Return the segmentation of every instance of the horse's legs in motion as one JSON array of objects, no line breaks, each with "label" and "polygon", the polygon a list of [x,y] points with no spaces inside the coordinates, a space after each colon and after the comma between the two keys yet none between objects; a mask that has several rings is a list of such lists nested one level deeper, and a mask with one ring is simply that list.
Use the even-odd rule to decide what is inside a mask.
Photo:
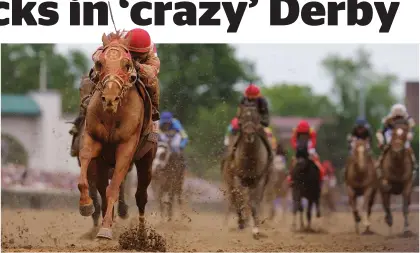
[{"label": "horse's legs in motion", "polygon": [[139,228],[144,230],[145,226],[145,217],[144,217],[146,202],[147,204],[148,198],[147,189],[151,181],[152,173],[152,164],[156,151],[156,147],[154,147],[139,160],[135,162],[137,170],[137,174],[138,182],[136,194],[135,193],[136,202],[139,212]]},{"label": "horse's legs in motion", "polygon": [[313,200],[311,199],[309,200],[308,201],[307,208],[306,212],[307,210],[307,229],[311,229],[311,224],[312,212]]},{"label": "horse's legs in motion", "polygon": [[104,217],[107,209],[106,189],[107,189],[109,181],[109,172],[110,168],[104,163],[103,163],[98,159],[94,160],[98,166],[102,171],[100,171],[102,172],[97,174],[97,188],[99,193],[101,197],[101,205],[102,217]]},{"label": "horse's legs in motion", "polygon": [[119,192],[118,211],[118,216],[123,219],[127,219],[128,217],[128,206],[125,201],[125,187],[126,179],[124,179],[119,188]]},{"label": "horse's legs in motion", "polygon": [[101,212],[101,206],[99,202],[97,186],[97,169],[96,162],[95,164],[93,160],[89,166],[88,174],[89,190],[89,195],[93,202],[93,203],[95,210],[92,216],[94,227],[97,227],[99,224],[99,219]]},{"label": "horse's legs in motion", "polygon": [[100,152],[102,147],[100,143],[94,140],[88,133],[84,134],[82,147],[79,153],[80,169],[80,174],[78,182],[78,188],[80,192],[79,209],[82,216],[90,216],[95,212],[94,208],[93,201],[89,195],[88,170],[89,165],[92,159],[98,156]]},{"label": "horse's legs in motion", "polygon": [[244,209],[245,205],[244,201],[243,190],[244,190],[241,184],[239,179],[235,176],[233,181],[232,194],[232,202],[235,206],[238,217],[238,227],[239,229],[243,229],[245,228]]},{"label": "horse's legs in motion", "polygon": [[381,190],[381,194],[383,207],[385,212],[385,222],[388,224],[389,228],[389,233],[391,236],[392,232],[393,219],[392,214],[390,208],[390,198],[391,196],[389,192],[387,191]]},{"label": "horse's legs in motion", "polygon": [[412,180],[410,179],[408,183],[404,186],[403,195],[402,193],[403,201],[403,208],[404,224],[403,233],[408,233],[410,232],[408,227],[409,227],[408,217],[409,211],[409,207],[411,200],[411,194],[412,184]]},{"label": "horse's legs in motion", "polygon": [[356,193],[352,187],[348,186],[347,187],[348,194],[349,200],[349,205],[351,206],[355,222],[355,225],[356,233],[359,233],[359,224],[361,220],[361,218],[358,211],[357,204],[357,197]]},{"label": "horse's legs in motion", "polygon": [[365,226],[365,234],[370,233],[370,224],[371,226],[370,219],[371,211],[373,204],[376,191],[371,187],[370,187],[366,189],[364,193],[363,211],[364,213],[363,222]]},{"label": "horse's legs in motion", "polygon": [[115,168],[113,172],[112,178],[110,183],[106,190],[107,204],[107,209],[102,224],[102,226],[97,236],[103,238],[112,239],[112,232],[111,228],[113,221],[113,207],[116,201],[118,201],[119,193],[120,186],[126,176],[130,166],[132,158],[136,149],[138,139],[138,135],[134,135],[126,142],[117,146],[116,153],[116,164]]},{"label": "horse's legs in motion", "polygon": [[175,179],[171,179],[170,185],[170,190],[168,192],[169,199],[167,204],[168,208],[168,221],[171,221],[173,216],[173,207],[175,194],[174,189],[174,184],[173,180]]},{"label": "horse's legs in motion", "polygon": [[292,193],[293,205],[292,209],[293,215],[292,228],[295,229],[296,229],[296,216],[298,211],[299,211],[301,218],[301,230],[303,227],[303,219],[302,215],[303,211],[303,207],[301,201],[301,197],[300,192],[297,187],[298,186],[293,186],[292,189]]},{"label": "horse's legs in motion", "polygon": [[263,199],[264,195],[264,190],[266,183],[267,179],[263,177],[263,178],[259,179],[259,180],[255,186],[255,188],[249,188],[249,198],[253,222],[252,232],[255,239],[258,239],[259,233],[259,229],[260,221],[259,217],[260,213],[261,203]]}]

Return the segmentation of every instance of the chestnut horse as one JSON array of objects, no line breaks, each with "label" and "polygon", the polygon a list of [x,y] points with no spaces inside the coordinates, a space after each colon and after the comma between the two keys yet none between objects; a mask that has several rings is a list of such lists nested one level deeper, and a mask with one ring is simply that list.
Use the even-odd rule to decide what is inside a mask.
[{"label": "chestnut horse", "polygon": [[408,219],[409,206],[411,201],[411,195],[413,182],[412,177],[413,164],[408,150],[404,146],[407,140],[409,131],[409,123],[404,119],[399,119],[393,125],[392,134],[392,138],[388,147],[385,148],[383,155],[382,164],[380,164],[382,171],[380,179],[382,182],[386,181],[388,187],[380,187],[384,211],[385,211],[385,220],[390,229],[390,234],[393,223],[393,219],[390,207],[390,200],[391,194],[398,195],[402,195],[403,201],[403,206],[404,226],[403,233],[411,233],[408,229],[409,224]]},{"label": "chestnut horse", "polygon": [[[98,79],[90,101],[86,110],[86,117],[82,134],[81,147],[79,154],[81,169],[78,186],[80,193],[79,209],[82,216],[91,216],[95,210],[92,199],[89,195],[89,182],[88,169],[93,163],[97,168],[96,179],[101,198],[106,200],[102,207],[105,212],[97,237],[112,239],[113,206],[118,199],[119,189],[133,161],[136,165],[138,181],[137,190],[135,196],[139,212],[139,220],[140,228],[144,228],[145,222],[144,214],[147,201],[147,188],[150,183],[152,163],[156,152],[157,140],[157,134],[152,132],[151,109],[151,100],[144,86],[138,78],[128,47],[130,37],[123,38],[122,33],[118,32],[107,36],[102,34],[103,50],[95,63],[94,70]],[[108,178],[111,168],[114,168],[109,185]],[[101,189],[99,185],[107,187]]]},{"label": "chestnut horse", "polygon": [[370,154],[367,148],[368,142],[362,139],[353,140],[352,147],[352,153],[347,162],[345,174],[345,182],[347,186],[347,190],[349,199],[349,203],[352,209],[354,218],[356,225],[356,233],[359,233],[359,224],[361,220],[357,206],[357,198],[361,196],[364,198],[363,209],[366,213],[363,217],[363,221],[366,230],[363,232],[367,234],[371,233],[370,228],[370,220],[369,220],[374,202],[377,188],[377,178],[373,159]]},{"label": "chestnut horse", "polygon": [[[96,211],[92,214],[93,224],[96,228],[99,224],[99,219],[101,212],[101,205],[97,194],[98,188],[96,184],[96,169],[95,164],[91,164],[88,170],[90,174],[89,179],[89,194],[93,201],[93,202]],[[120,187],[118,207],[118,214],[120,218],[124,219],[128,218],[128,206],[125,200],[125,179]],[[79,90],[80,98],[82,99],[89,95],[89,93],[93,90],[95,85],[88,76],[84,75],[81,80]],[[74,135],[72,140],[71,147],[71,153],[70,153],[72,157],[77,157],[79,166],[80,166],[80,161],[78,158],[80,149],[81,141],[80,143],[81,136],[80,132],[79,134]],[[81,132],[83,132],[84,126],[84,118],[79,116],[75,122],[71,122],[72,124],[77,125]],[[106,205],[106,198],[101,201],[103,202],[102,206]],[[112,177],[112,173],[109,173],[109,179],[113,178]],[[133,164],[132,164],[129,170],[131,172]],[[102,214],[105,215],[105,209]],[[101,187],[102,190],[105,187]]]}]

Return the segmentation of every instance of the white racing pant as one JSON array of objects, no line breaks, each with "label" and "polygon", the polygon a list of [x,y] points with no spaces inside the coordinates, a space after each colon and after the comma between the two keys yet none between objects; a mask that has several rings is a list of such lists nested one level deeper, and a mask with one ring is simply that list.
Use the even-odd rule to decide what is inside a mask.
[{"label": "white racing pant", "polygon": [[172,138],[168,137],[166,134],[162,133],[160,135],[160,140],[164,142],[168,142],[168,143],[171,148],[173,152],[180,153],[181,149],[180,150],[180,146],[182,139],[181,135],[180,133],[176,133]]}]

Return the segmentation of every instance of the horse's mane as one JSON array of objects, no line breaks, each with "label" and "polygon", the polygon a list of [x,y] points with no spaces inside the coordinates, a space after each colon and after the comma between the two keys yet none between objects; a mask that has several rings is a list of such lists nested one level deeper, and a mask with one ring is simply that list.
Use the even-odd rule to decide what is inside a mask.
[{"label": "horse's mane", "polygon": [[[104,33],[102,37],[103,46],[106,46],[112,43],[118,43],[123,44],[127,46],[130,40],[131,34],[129,33],[127,34],[125,30],[118,30],[115,32],[111,32],[108,36]],[[127,35],[127,36],[124,35],[128,34]]]}]

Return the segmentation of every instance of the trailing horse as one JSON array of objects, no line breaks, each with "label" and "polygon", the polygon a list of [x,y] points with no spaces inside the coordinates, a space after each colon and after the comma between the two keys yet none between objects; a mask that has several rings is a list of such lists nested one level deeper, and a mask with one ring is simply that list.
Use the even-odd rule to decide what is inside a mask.
[{"label": "trailing horse", "polygon": [[[177,197],[178,204],[182,209],[183,203],[182,195],[183,193],[183,187],[185,175],[185,165],[181,160],[181,154],[173,152],[170,144],[173,136],[167,135],[167,141],[160,141],[158,144],[157,153],[152,165],[153,177],[151,184],[155,196],[159,202],[159,206],[162,218],[164,217],[165,211],[164,204],[167,205],[168,222],[173,218],[173,205],[175,197]],[[163,198],[167,193],[168,197],[168,202],[164,202]]]},{"label": "trailing horse", "polygon": [[[129,52],[127,48],[131,37],[123,38],[121,32],[110,34],[108,38],[104,33],[102,38],[103,50],[95,63],[94,70],[99,79],[92,93],[91,98],[86,110],[85,126],[82,133],[81,146],[79,157],[81,168],[78,186],[80,192],[79,209],[82,216],[89,216],[94,213],[95,207],[89,193],[89,181],[95,180],[100,194],[103,201],[102,209],[105,213],[97,237],[112,239],[113,207],[118,198],[120,187],[132,163],[136,164],[138,184],[135,196],[139,212],[139,219],[140,229],[144,228],[145,222],[144,214],[147,201],[147,189],[151,179],[151,172],[152,164],[156,151],[157,135],[152,132],[151,115],[152,110],[150,98],[144,86],[139,80]],[[92,166],[96,166],[96,180],[91,178],[92,174],[88,172]],[[110,182],[108,178],[112,168],[114,168]]]},{"label": "trailing horse", "polygon": [[370,154],[367,148],[368,142],[362,139],[356,139],[353,143],[352,153],[347,162],[345,173],[345,182],[347,186],[347,190],[349,199],[349,203],[352,209],[356,227],[356,233],[359,233],[359,224],[362,220],[357,209],[357,198],[361,196],[364,198],[363,209],[366,213],[363,217],[363,222],[365,226],[365,234],[371,233],[370,228],[370,217],[377,189],[377,178],[373,159]]},{"label": "trailing horse", "polygon": [[268,220],[273,220],[276,214],[276,209],[275,200],[280,199],[281,204],[282,208],[283,220],[285,217],[287,206],[287,196],[289,192],[289,184],[286,179],[288,174],[286,170],[286,166],[285,157],[279,155],[275,155],[274,159],[268,182],[265,191],[264,198],[265,206],[268,207],[269,213]]},{"label": "trailing horse", "polygon": [[[101,205],[99,201],[98,194],[98,189],[96,183],[97,169],[95,165],[90,163],[88,173],[91,175],[88,177],[89,181],[89,195],[92,199],[95,210],[92,216],[94,227],[97,227],[99,224],[99,219],[101,212]],[[120,218],[124,219],[128,218],[128,206],[125,200],[125,179],[121,184],[119,193],[118,210],[118,214]],[[82,98],[86,97],[94,87],[95,84],[92,82],[88,76],[83,76],[81,80],[79,91],[81,99]],[[80,165],[79,154],[81,146],[81,134],[74,134],[71,145],[71,157],[77,157],[79,167]],[[84,129],[84,118],[77,117],[78,121],[71,123],[79,125],[76,129],[80,129],[82,133]],[[102,206],[106,205],[105,203],[106,199],[102,199]],[[113,178],[112,177],[112,173],[109,173],[109,179]],[[131,164],[129,172],[132,170],[133,164]],[[105,209],[102,212],[103,217],[105,214]],[[97,158],[102,160],[102,157]],[[102,185],[100,188],[104,188]]]},{"label": "trailing horse", "polygon": [[321,186],[319,170],[309,156],[308,148],[308,138],[301,137],[297,140],[296,157],[296,164],[292,171],[293,185],[292,183],[293,214],[294,215],[292,224],[293,228],[296,228],[296,215],[298,210],[300,213],[300,227],[302,230],[304,226],[303,215],[303,207],[301,202],[302,198],[306,198],[308,200],[307,213],[307,229],[311,229],[312,207],[314,203],[316,207],[316,216],[321,217],[320,208],[320,203]]},{"label": "trailing horse", "polygon": [[403,119],[396,121],[393,126],[392,133],[392,138],[388,146],[384,148],[382,163],[380,164],[381,172],[380,179],[383,185],[381,185],[380,190],[382,198],[383,206],[385,213],[385,221],[388,225],[390,229],[390,234],[393,223],[393,219],[390,207],[390,200],[391,194],[398,195],[402,195],[403,201],[404,233],[409,233],[408,226],[409,226],[408,219],[409,206],[411,201],[411,195],[413,182],[412,179],[413,164],[408,150],[404,146],[407,140],[407,136],[409,132],[409,126],[407,121]]},{"label": "trailing horse", "polygon": [[261,203],[263,198],[264,190],[268,180],[270,165],[269,151],[263,141],[261,135],[266,135],[261,124],[260,115],[257,110],[256,106],[241,106],[239,114],[240,132],[237,141],[236,149],[234,152],[233,163],[230,168],[233,177],[232,188],[232,202],[234,203],[238,217],[238,224],[240,229],[245,228],[245,220],[244,213],[246,204],[249,204],[251,211],[253,223],[252,228],[252,232],[255,239],[259,239],[260,212],[259,214]]}]

